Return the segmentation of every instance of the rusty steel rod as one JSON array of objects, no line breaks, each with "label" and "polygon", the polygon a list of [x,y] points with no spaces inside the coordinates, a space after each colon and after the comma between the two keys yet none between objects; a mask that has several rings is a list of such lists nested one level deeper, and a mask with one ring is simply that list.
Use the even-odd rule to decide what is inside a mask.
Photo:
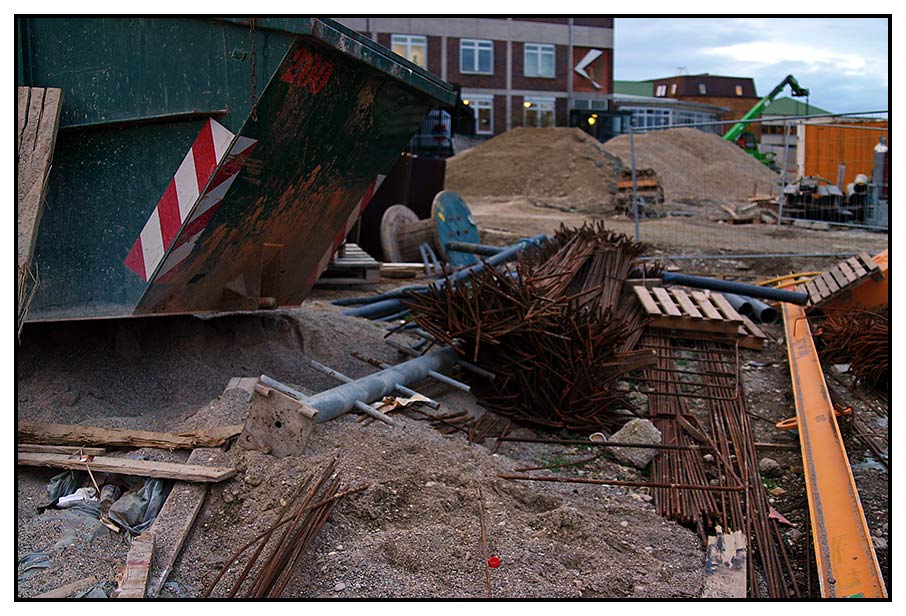
[{"label": "rusty steel rod", "polygon": [[602,479],[558,477],[523,475],[506,474],[498,474],[497,477],[510,480],[519,480],[542,481],[562,483],[578,483],[598,485],[607,485],[623,487],[638,487],[675,489],[711,492],[739,492],[744,490],[744,486],[700,485],[635,481],[612,480]]}]

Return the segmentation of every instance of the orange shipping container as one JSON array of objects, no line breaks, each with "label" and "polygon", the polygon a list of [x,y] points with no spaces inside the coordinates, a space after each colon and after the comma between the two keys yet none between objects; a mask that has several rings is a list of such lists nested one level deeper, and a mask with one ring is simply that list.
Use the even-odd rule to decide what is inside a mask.
[{"label": "orange shipping container", "polygon": [[[800,172],[806,176],[819,176],[836,183],[839,164],[846,164],[843,186],[844,192],[847,184],[854,181],[856,175],[862,173],[871,179],[874,149],[882,135],[890,146],[889,130],[864,130],[868,128],[877,129],[888,129],[888,120],[861,121],[853,119],[845,119],[837,123],[810,123],[804,125],[804,149],[803,146],[803,134],[800,129],[800,157],[804,152],[804,161],[800,158]],[[852,126],[859,128],[848,128]]]}]

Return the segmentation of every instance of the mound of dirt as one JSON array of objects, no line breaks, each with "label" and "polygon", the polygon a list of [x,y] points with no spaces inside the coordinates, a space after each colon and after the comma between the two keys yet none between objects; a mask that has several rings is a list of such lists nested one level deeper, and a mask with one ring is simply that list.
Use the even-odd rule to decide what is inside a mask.
[{"label": "mound of dirt", "polygon": [[[717,135],[706,133],[694,128],[678,128],[651,132],[635,136],[635,155],[637,168],[652,168],[656,171],[668,202],[722,202],[743,201],[755,194],[777,194],[779,176],[736,145],[726,141]],[[627,169],[630,161],[630,139],[628,135],[619,135],[604,144],[604,148],[610,153],[621,158]]]},{"label": "mound of dirt", "polygon": [[496,197],[527,196],[540,205],[597,212],[614,210],[615,181],[621,170],[620,160],[608,154],[597,140],[577,128],[523,128],[519,127],[448,159],[446,169],[446,188],[455,191],[465,197]]}]

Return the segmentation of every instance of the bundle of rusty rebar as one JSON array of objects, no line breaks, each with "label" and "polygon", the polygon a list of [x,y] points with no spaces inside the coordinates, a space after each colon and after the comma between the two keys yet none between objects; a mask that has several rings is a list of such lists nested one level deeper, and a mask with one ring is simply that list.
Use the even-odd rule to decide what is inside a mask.
[{"label": "bundle of rusty rebar", "polygon": [[[325,523],[338,501],[347,495],[364,490],[367,486],[351,489],[341,490],[341,483],[335,472],[336,460],[332,460],[320,471],[312,474],[302,481],[287,501],[275,523],[239,549],[227,562],[205,591],[204,598],[208,597],[233,564],[248,550],[257,544],[256,549],[226,595],[229,599],[240,595],[247,598],[279,598],[291,578],[299,560]],[[261,554],[270,545],[267,557],[260,561]],[[279,537],[275,534],[282,526],[283,530]]]},{"label": "bundle of rusty rebar", "polygon": [[822,355],[825,360],[836,363],[850,363],[850,372],[857,381],[885,390],[890,389],[890,339],[889,316],[888,312],[848,311],[834,311],[828,313],[820,328],[819,338],[823,344]]},{"label": "bundle of rusty rebar", "polygon": [[495,380],[472,387],[483,406],[514,420],[548,427],[581,430],[615,429],[634,415],[635,409],[625,390],[618,390],[616,384],[627,372],[641,368],[654,360],[654,352],[633,350],[644,328],[644,318],[624,282],[643,247],[625,236],[604,229],[602,223],[574,229],[561,228],[553,239],[535,251],[528,251],[515,262],[513,271],[502,272],[487,268],[466,282],[431,287],[427,293],[407,297],[417,323],[438,341],[456,346],[465,357],[497,375]]},{"label": "bundle of rusty rebar", "polygon": [[[739,370],[727,370],[727,363],[736,356],[733,348],[711,341],[680,341],[662,334],[646,334],[640,345],[659,349],[659,362],[657,368],[646,370],[646,378],[651,378],[654,391],[649,395],[649,412],[654,423],[662,431],[662,443],[684,445],[696,441],[714,451],[715,479],[708,480],[702,457],[685,450],[662,450],[652,462],[652,478],[654,482],[743,487],[741,491],[722,490],[711,492],[676,489],[655,489],[655,507],[663,516],[694,526],[701,537],[718,523],[725,529],[743,530],[770,597],[777,598],[801,595],[759,471],[754,437],[749,420]],[[759,596],[759,586],[755,567],[749,567],[749,586],[752,596]],[[674,369],[679,360],[700,365],[695,371]],[[695,380],[699,386],[685,393],[682,380]],[[725,395],[729,387],[735,390],[735,396]]]}]

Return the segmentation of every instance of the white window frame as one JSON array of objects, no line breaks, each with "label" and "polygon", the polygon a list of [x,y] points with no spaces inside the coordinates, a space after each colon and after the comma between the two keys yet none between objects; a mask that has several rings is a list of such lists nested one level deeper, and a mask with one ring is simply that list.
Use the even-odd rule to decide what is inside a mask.
[{"label": "white window frame", "polygon": [[735,91],[736,95],[740,97],[744,95],[744,89],[742,84],[736,84],[735,87]]},{"label": "white window frame", "polygon": [[707,95],[707,88],[706,83],[702,82],[701,81],[698,85],[699,94],[702,95]]},{"label": "white window frame", "polygon": [[[522,125],[527,127],[526,120],[526,116],[531,106],[538,106],[537,123],[532,127],[541,128],[541,114],[547,111],[551,111],[551,126],[556,127],[556,103],[554,98],[540,97],[525,97],[523,103],[523,120]],[[525,103],[529,103],[530,107],[526,107]]]},{"label": "white window frame", "polygon": [[[525,43],[523,57],[523,73],[525,77],[542,78],[550,78],[552,79],[556,77],[556,50],[555,46],[551,44],[531,43]],[[551,74],[545,74],[541,73],[542,62],[542,56],[550,56],[551,60]],[[530,62],[530,53],[533,57]]]},{"label": "white window frame", "polygon": [[[460,44],[459,63],[460,73],[467,74],[472,74],[493,75],[494,71],[494,48],[493,41],[485,39],[460,39]],[[463,52],[467,48],[471,48],[474,53],[474,62],[472,67],[468,67],[464,66],[463,57]],[[482,51],[489,52],[489,71],[484,71],[480,70],[480,55]]]},{"label": "white window frame", "polygon": [[[427,36],[423,35],[407,34],[391,34],[391,50],[398,45],[405,46],[406,50],[405,58],[423,68],[427,69],[428,63],[428,41]],[[413,47],[419,46],[423,48],[423,53],[424,63],[423,65],[413,61],[412,56]]]},{"label": "white window frame", "polygon": [[[462,99],[469,100],[469,105],[475,112],[475,134],[482,135],[494,135],[494,99],[493,95],[478,95],[462,94]],[[479,121],[479,109],[486,109],[490,111],[490,125],[488,129],[481,129]]]},{"label": "white window frame", "polygon": [[656,91],[655,96],[658,97],[664,97],[666,94],[667,88],[666,84],[661,84],[656,87]]},{"label": "white window frame", "polygon": [[676,83],[672,83],[670,87],[670,93],[671,95],[675,95],[677,91],[678,84]]}]

